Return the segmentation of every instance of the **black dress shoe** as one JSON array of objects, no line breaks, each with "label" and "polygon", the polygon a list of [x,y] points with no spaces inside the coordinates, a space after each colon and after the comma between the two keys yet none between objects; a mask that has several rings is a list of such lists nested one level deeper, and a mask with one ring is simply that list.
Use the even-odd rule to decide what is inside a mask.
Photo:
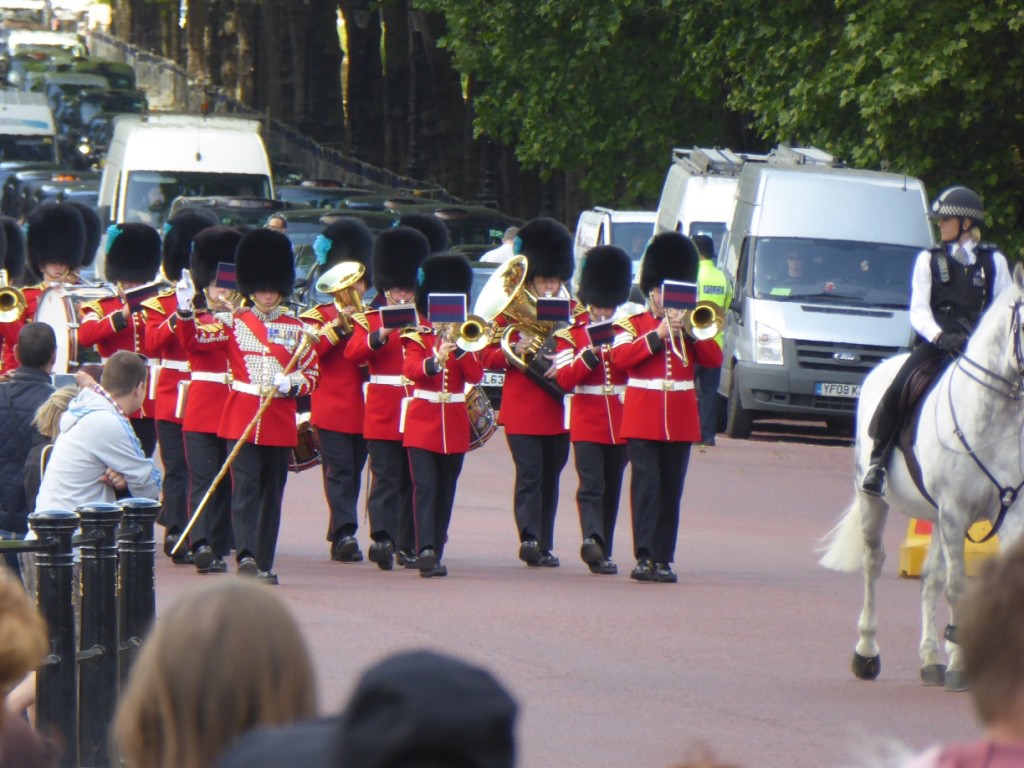
[{"label": "black dress shoe", "polygon": [[613,575],[618,573],[617,565],[611,559],[603,558],[599,563],[588,564],[589,569],[592,574],[605,575]]},{"label": "black dress shoe", "polygon": [[408,569],[418,569],[417,555],[407,549],[400,549],[396,554],[396,561],[398,565]]},{"label": "black dress shoe", "polygon": [[348,535],[340,537],[331,544],[331,560],[339,562],[361,562],[364,556],[360,550],[358,542],[354,536]]},{"label": "black dress shoe", "polygon": [[215,557],[213,550],[209,545],[202,544],[193,551],[193,559],[198,573],[206,573],[210,572],[210,567]]},{"label": "black dress shoe", "polygon": [[428,547],[419,552],[417,558],[417,566],[421,575],[431,575],[438,561],[437,553],[434,549]]},{"label": "black dress shoe", "polygon": [[227,573],[227,565],[224,559],[216,556],[205,573]]},{"label": "black dress shoe", "polygon": [[180,535],[175,532],[169,532],[165,534],[165,538],[163,544],[163,551],[167,557],[171,557],[174,548],[180,539]]},{"label": "black dress shoe", "polygon": [[630,578],[641,582],[648,582],[653,580],[653,562],[651,558],[647,557],[641,557],[638,561],[630,575]]},{"label": "black dress shoe", "polygon": [[668,563],[655,563],[652,570],[651,576],[651,580],[658,583],[677,583],[677,576]]},{"label": "black dress shoe", "polygon": [[382,570],[392,570],[394,563],[394,554],[395,550],[394,543],[389,539],[385,539],[381,541],[374,541],[371,545],[368,552],[369,560],[377,564],[378,568]]},{"label": "black dress shoe", "polygon": [[527,564],[528,566],[535,567],[540,565],[541,553],[539,542],[535,539],[526,539],[521,544],[519,551],[519,559]]},{"label": "black dress shoe", "polygon": [[277,576],[274,572],[270,571],[259,570],[256,575],[257,582],[272,585],[279,585],[279,580]]},{"label": "black dress shoe", "polygon": [[884,495],[886,483],[886,471],[884,467],[879,464],[873,464],[867,470],[861,484],[861,490],[865,493],[869,495],[880,497]]},{"label": "black dress shoe", "polygon": [[601,563],[604,559],[604,550],[600,543],[593,537],[589,537],[584,539],[581,546],[580,555],[583,562],[590,566]]},{"label": "black dress shoe", "polygon": [[184,547],[179,549],[178,553],[171,556],[172,562],[176,565],[191,565],[195,563],[193,553]]},{"label": "black dress shoe", "polygon": [[540,561],[536,564],[541,567],[555,568],[560,566],[559,558],[549,551],[545,551],[541,553]]},{"label": "black dress shoe", "polygon": [[250,556],[243,556],[238,561],[237,572],[239,576],[248,577],[254,577],[258,575],[258,570],[256,562],[254,558]]}]

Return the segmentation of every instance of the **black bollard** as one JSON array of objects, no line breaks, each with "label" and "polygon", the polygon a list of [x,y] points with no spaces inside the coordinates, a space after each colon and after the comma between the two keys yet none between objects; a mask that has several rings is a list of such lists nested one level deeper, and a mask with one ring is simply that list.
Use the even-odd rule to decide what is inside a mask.
[{"label": "black bollard", "polygon": [[36,685],[37,728],[43,733],[55,739],[61,751],[59,766],[73,768],[78,767],[77,710],[77,667],[73,602],[73,567],[72,538],[79,523],[79,515],[70,511],[52,510],[32,513],[27,521],[40,540],[51,545],[38,551],[36,559],[39,608],[49,627],[51,652],[45,663],[37,672]]},{"label": "black bollard", "polygon": [[161,508],[160,502],[143,498],[129,498],[118,502],[123,514],[118,544],[118,562],[120,591],[119,608],[119,621],[120,679],[123,686],[127,680],[131,665],[143,636],[155,617],[155,554],[154,525]]},{"label": "black bollard", "polygon": [[86,704],[79,708],[79,757],[81,766],[90,768],[110,765],[107,735],[116,705],[119,680],[118,671],[117,542],[116,532],[122,516],[121,507],[115,504],[96,503],[75,508],[81,519],[82,539],[80,550],[82,590],[79,666],[79,684],[80,700]]}]

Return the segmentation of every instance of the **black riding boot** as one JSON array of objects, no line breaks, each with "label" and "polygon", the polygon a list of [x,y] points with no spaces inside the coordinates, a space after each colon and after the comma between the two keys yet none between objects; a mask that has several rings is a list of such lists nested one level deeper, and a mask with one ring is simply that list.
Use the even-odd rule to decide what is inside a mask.
[{"label": "black riding boot", "polygon": [[886,484],[886,470],[894,442],[891,438],[882,440],[876,439],[873,445],[869,461],[869,466],[861,483],[861,490],[870,495],[880,497],[884,495]]}]

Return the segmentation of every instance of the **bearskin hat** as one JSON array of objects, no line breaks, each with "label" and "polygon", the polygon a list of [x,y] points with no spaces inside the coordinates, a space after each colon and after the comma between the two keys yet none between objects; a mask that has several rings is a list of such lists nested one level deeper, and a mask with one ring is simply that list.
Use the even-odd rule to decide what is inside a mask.
[{"label": "bearskin hat", "polygon": [[182,270],[189,268],[192,240],[197,233],[208,227],[217,225],[219,221],[214,212],[203,209],[186,209],[178,212],[164,223],[162,270],[165,277],[173,283],[179,280]]},{"label": "bearskin hat", "polygon": [[246,296],[250,296],[259,291],[277,291],[283,299],[289,297],[294,289],[295,265],[291,243],[287,236],[273,230],[262,228],[247,232],[239,240],[235,254],[236,276],[239,291]]},{"label": "bearskin hat", "polygon": [[433,214],[406,214],[399,218],[396,226],[407,226],[418,230],[426,236],[430,245],[430,253],[438,253],[448,249],[449,239],[448,229],[442,220]]},{"label": "bearskin hat", "polygon": [[243,235],[239,230],[225,225],[217,225],[202,230],[193,238],[193,247],[190,262],[190,270],[197,290],[201,291],[216,280],[219,263],[235,263],[236,250]]},{"label": "bearskin hat", "polygon": [[342,217],[330,223],[317,238],[314,244],[318,266],[318,276],[323,274],[332,267],[342,262],[353,261],[362,264],[365,268],[364,278],[367,285],[372,284],[374,235],[361,219],[354,217]]},{"label": "bearskin hat", "polygon": [[444,253],[428,256],[421,265],[422,280],[416,290],[415,302],[417,311],[423,316],[427,317],[428,303],[428,296],[432,293],[464,294],[469,305],[473,276],[472,266],[465,257],[457,254]]},{"label": "bearskin hat", "polygon": [[375,288],[381,294],[393,288],[401,288],[414,289],[418,283],[417,274],[421,263],[430,254],[430,244],[426,237],[418,230],[411,227],[399,226],[381,232],[376,238],[373,256],[373,275]]},{"label": "bearskin hat", "polygon": [[76,207],[64,204],[50,204],[37,207],[27,216],[27,244],[30,263],[37,274],[42,276],[43,266],[48,263],[66,265],[72,272],[81,266],[86,238],[85,226],[81,215]]},{"label": "bearskin hat", "polygon": [[3,239],[5,243],[5,248],[2,268],[8,272],[8,280],[10,284],[20,284],[25,271],[26,259],[25,239],[22,228],[14,218],[7,216],[0,216],[0,229],[3,233]]},{"label": "bearskin hat", "polygon": [[74,206],[82,217],[86,234],[82,267],[90,267],[95,260],[99,247],[102,235],[102,223],[98,214],[92,207],[78,200],[67,200],[62,204]]},{"label": "bearskin hat", "polygon": [[524,255],[528,261],[527,274],[527,281],[537,277],[557,277],[567,283],[572,277],[574,269],[573,246],[573,237],[565,227],[554,219],[541,217],[529,221],[520,228],[513,250],[518,255]]},{"label": "bearskin hat", "polygon": [[603,308],[614,308],[626,302],[630,294],[632,281],[632,262],[628,254],[619,247],[607,245],[592,247],[585,255],[581,271],[578,298],[583,304]]},{"label": "bearskin hat", "polygon": [[150,225],[138,222],[115,224],[107,230],[105,272],[106,279],[113,282],[131,283],[147,283],[155,278],[161,262],[161,242],[158,232]]},{"label": "bearskin hat", "polygon": [[641,289],[645,296],[667,280],[686,282],[696,282],[699,268],[699,259],[696,248],[688,236],[675,232],[664,232],[653,237],[649,243],[644,254],[639,279]]}]

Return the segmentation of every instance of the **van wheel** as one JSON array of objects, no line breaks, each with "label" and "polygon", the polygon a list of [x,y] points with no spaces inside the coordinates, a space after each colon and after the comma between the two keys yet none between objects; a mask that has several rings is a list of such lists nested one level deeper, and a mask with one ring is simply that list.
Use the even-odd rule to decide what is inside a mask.
[{"label": "van wheel", "polygon": [[728,400],[725,396],[718,394],[717,397],[716,424],[716,433],[725,433],[727,426],[727,416]]},{"label": "van wheel", "polygon": [[742,407],[740,394],[737,382],[737,377],[735,370],[730,380],[729,395],[727,403],[726,433],[729,437],[743,439],[750,437],[752,429],[752,413]]}]

